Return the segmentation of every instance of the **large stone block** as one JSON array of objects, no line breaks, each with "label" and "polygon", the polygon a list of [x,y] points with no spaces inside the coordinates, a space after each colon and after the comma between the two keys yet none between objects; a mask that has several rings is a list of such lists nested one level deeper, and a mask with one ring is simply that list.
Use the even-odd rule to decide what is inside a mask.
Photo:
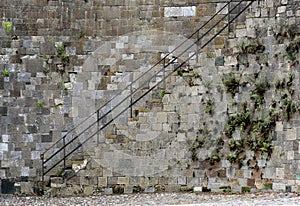
[{"label": "large stone block", "polygon": [[281,192],[286,192],[286,185],[283,183],[278,182],[274,182],[272,188],[274,191]]},{"label": "large stone block", "polygon": [[176,182],[180,185],[186,185],[187,183],[187,178],[185,177],[178,177],[178,182]]},{"label": "large stone block", "polygon": [[16,191],[15,182],[13,179],[2,179],[1,182],[1,193],[4,194],[14,194]]},{"label": "large stone block", "polygon": [[33,142],[34,140],[33,134],[23,134],[22,137],[22,141],[25,142]]},{"label": "large stone block", "polygon": [[22,167],[21,170],[21,176],[24,177],[28,177],[30,173],[30,168],[28,167]]},{"label": "large stone block", "polygon": [[21,82],[26,82],[24,83],[29,82],[30,82],[31,77],[31,73],[25,72],[21,73],[18,73],[17,78],[18,81]]},{"label": "large stone block", "polygon": [[98,187],[107,187],[107,177],[98,177]]},{"label": "large stone block", "polygon": [[0,115],[3,116],[7,116],[7,107],[0,107]]},{"label": "large stone block", "polygon": [[14,160],[15,159],[22,159],[22,151],[11,151],[10,154],[10,159]]},{"label": "large stone block", "polygon": [[128,185],[129,183],[129,177],[118,177],[117,180],[117,184],[121,184]]},{"label": "large stone block", "polygon": [[0,143],[0,151],[8,151],[8,144],[6,143]]},{"label": "large stone block", "polygon": [[293,129],[287,129],[287,133],[286,138],[288,140],[296,140],[297,136],[296,135],[296,129],[292,128]]},{"label": "large stone block", "polygon": [[276,169],[274,168],[265,168],[263,174],[263,176],[261,177],[268,179],[275,179],[276,175]]},{"label": "large stone block", "polygon": [[286,12],[286,6],[281,6],[277,8],[277,13],[280,14]]},{"label": "large stone block", "polygon": [[113,188],[105,188],[104,190],[104,194],[109,195],[113,194]]}]

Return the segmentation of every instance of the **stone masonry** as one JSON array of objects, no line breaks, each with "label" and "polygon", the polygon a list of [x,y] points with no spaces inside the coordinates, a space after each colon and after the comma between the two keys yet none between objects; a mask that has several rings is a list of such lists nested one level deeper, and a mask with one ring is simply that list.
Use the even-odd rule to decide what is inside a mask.
[{"label": "stone masonry", "polygon": [[[66,134],[67,142],[81,133],[80,137],[67,146],[65,153],[92,138],[66,159],[66,170],[61,162],[44,177],[45,186],[52,195],[79,195],[166,191],[250,191],[267,190],[300,192],[299,103],[299,50],[300,18],[299,1],[293,0],[272,1],[268,0],[257,1],[197,55],[193,55],[198,47],[189,36],[225,5],[226,1],[214,2],[202,0],[181,1],[177,0],[168,1],[152,0],[143,1],[97,0],[1,0],[0,5],[0,17],[1,21],[0,38],[1,51],[0,58],[0,174],[2,194],[29,194],[41,192],[42,153],[46,159],[63,147],[62,137]],[[266,140],[255,151],[247,142],[247,147],[237,155],[233,147],[247,138],[247,126],[240,124],[233,129],[231,137],[227,137],[229,119],[242,113],[244,105],[252,109],[251,124],[267,122],[262,118],[271,112],[276,114],[276,119],[266,126],[272,128],[269,134],[271,140]],[[207,36],[212,36],[239,11],[235,11],[226,18]],[[157,83],[160,84],[132,107],[125,110],[131,101],[135,101]],[[227,77],[239,79],[233,92],[228,91]],[[258,85],[263,85],[260,80],[268,82],[262,96],[257,97]],[[63,156],[63,151],[45,165],[45,171]],[[237,3],[233,2],[216,17],[220,19]],[[94,124],[98,117],[118,105],[115,109],[99,122]],[[178,70],[172,74],[173,68],[194,56]],[[201,29],[200,35],[204,34],[214,22]],[[156,65],[165,55],[169,55],[165,62]],[[173,63],[164,70],[160,70],[168,61]],[[161,82],[165,75],[172,73],[167,79]],[[97,133],[98,128],[104,125],[104,129]],[[184,45],[174,51],[184,40]],[[238,9],[246,5],[246,0]],[[198,44],[205,43],[207,37]]]}]

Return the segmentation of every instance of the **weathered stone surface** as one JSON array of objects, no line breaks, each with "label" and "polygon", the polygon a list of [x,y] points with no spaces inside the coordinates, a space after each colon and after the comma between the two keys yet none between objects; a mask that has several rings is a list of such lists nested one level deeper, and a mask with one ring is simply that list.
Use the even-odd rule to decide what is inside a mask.
[{"label": "weathered stone surface", "polygon": [[[67,151],[77,147],[76,153],[70,158],[94,161],[89,164],[73,164],[78,176],[68,177],[67,185],[84,185],[84,188],[70,188],[69,194],[92,194],[93,187],[108,188],[104,193],[111,194],[117,185],[121,185],[122,191],[126,193],[137,191],[152,191],[160,186],[167,191],[179,190],[181,185],[190,188],[201,185],[207,185],[217,192],[227,179],[232,186],[232,191],[239,191],[242,185],[255,187],[258,179],[267,179],[274,182],[274,190],[296,191],[296,181],[300,155],[298,115],[293,116],[288,125],[286,120],[276,122],[275,131],[272,135],[275,146],[270,161],[262,155],[252,152],[246,152],[246,158],[241,167],[231,164],[227,159],[226,149],[221,149],[224,154],[219,164],[212,164],[210,153],[218,147],[216,139],[223,133],[227,123],[226,112],[233,113],[241,109],[230,106],[235,101],[253,104],[251,92],[255,91],[255,84],[247,79],[254,73],[266,75],[271,83],[286,76],[290,72],[299,70],[299,65],[293,64],[286,54],[287,39],[280,43],[279,34],[281,28],[270,27],[270,25],[280,26],[277,17],[297,23],[296,17],[300,16],[298,1],[283,0],[278,3],[268,0],[259,5],[255,5],[230,25],[230,37],[224,31],[197,55],[198,63],[195,56],[182,66],[183,74],[178,70],[160,85],[133,106],[134,118],[128,119],[130,111],[126,111],[107,126],[104,124],[153,86],[160,82],[166,73],[172,71],[188,57],[195,54],[196,44],[191,40],[192,48],[174,61],[163,71],[158,71],[184,50],[188,44],[173,53],[175,47],[226,4],[205,2],[200,4],[181,1],[166,2],[157,7],[155,1],[144,3],[132,1],[129,8],[126,2],[114,1],[87,3],[76,1],[63,1],[64,6],[57,1],[42,1],[29,8],[26,1],[16,6],[16,2],[2,0],[0,10],[4,21],[12,21],[13,29],[11,37],[4,28],[0,29],[0,72],[7,68],[10,75],[0,78],[0,132],[2,138],[0,144],[0,176],[3,181],[1,187],[5,193],[31,193],[31,184],[12,184],[13,180],[4,180],[21,176],[34,180],[41,171],[40,155],[44,153],[49,146],[58,141],[54,147],[46,152],[45,157],[51,156],[64,144],[60,137],[93,113],[90,119],[68,134],[67,141],[82,133],[80,137],[69,144]],[[233,97],[225,90],[223,73],[235,72],[241,76],[239,92]],[[191,161],[192,152],[191,148],[196,138],[203,136],[203,127],[208,127],[211,133],[209,139],[199,153],[199,161]],[[272,86],[264,96],[265,104],[260,108],[269,109],[271,97],[279,106],[281,90]],[[254,38],[265,46],[264,53],[245,53],[247,40]],[[121,99],[140,86],[143,87],[98,123],[95,120],[116,106]],[[53,194],[63,194],[64,180],[54,180],[50,182],[56,189]],[[150,75],[144,76],[135,83],[132,88],[126,88],[128,84],[147,72],[151,67],[152,73],[159,72],[145,84]],[[205,101],[209,98],[214,101],[212,114],[205,112]],[[103,105],[125,87],[122,95],[115,98],[98,112],[94,113],[98,107]],[[152,68],[168,51],[172,53],[170,58]],[[234,132],[234,140],[243,140],[243,132]],[[299,94],[299,85],[293,84],[294,100]],[[223,15],[229,13],[227,5],[221,13]],[[85,131],[86,127],[95,122],[90,131]],[[87,137],[92,137],[88,143],[81,145]],[[57,160],[63,157],[64,150],[57,155]],[[104,125],[105,129],[96,134],[97,130]],[[47,11],[47,17],[42,13],[34,10]],[[229,22],[227,18],[218,28]],[[199,46],[205,42],[205,38],[198,42]],[[18,15],[27,11],[31,14]],[[46,166],[50,165],[55,161],[49,161]],[[295,71],[295,79],[300,79]],[[288,183],[284,182],[286,178],[290,179]]]},{"label": "weathered stone surface", "polygon": [[51,183],[56,184],[63,184],[64,182],[63,178],[61,177],[52,177],[51,179]]},{"label": "weathered stone surface", "polygon": [[29,194],[34,194],[34,189],[33,191],[34,183],[32,182],[21,182],[20,185],[21,189],[21,193],[24,194],[28,195]]},{"label": "weathered stone surface", "polygon": [[106,188],[105,187],[104,192],[106,195],[110,195],[113,194],[113,188]]}]

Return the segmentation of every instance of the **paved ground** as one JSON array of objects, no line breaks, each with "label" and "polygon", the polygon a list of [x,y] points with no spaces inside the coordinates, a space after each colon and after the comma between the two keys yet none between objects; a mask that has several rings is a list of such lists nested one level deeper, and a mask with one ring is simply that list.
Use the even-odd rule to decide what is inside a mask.
[{"label": "paved ground", "polygon": [[150,194],[143,194],[121,195],[108,195],[88,197],[57,198],[33,197],[0,197],[0,206],[9,205],[15,206],[19,205],[56,206],[64,205],[65,206],[79,206],[84,205],[88,206],[99,205],[129,205],[139,206],[160,205],[169,205],[202,206],[239,206],[237,205],[246,206],[266,206],[264,205],[273,206],[281,205],[292,206],[300,205],[300,194],[290,193],[281,193],[237,194],[232,195],[204,193],[199,194],[191,193],[154,193]]}]

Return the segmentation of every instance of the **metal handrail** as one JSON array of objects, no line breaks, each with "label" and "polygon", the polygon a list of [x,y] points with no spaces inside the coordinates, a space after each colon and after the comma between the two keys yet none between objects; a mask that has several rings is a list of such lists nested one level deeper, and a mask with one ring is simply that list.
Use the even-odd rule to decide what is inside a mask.
[{"label": "metal handrail", "polygon": [[[146,72],[144,73],[116,95],[113,97],[100,108],[98,109],[84,120],[77,125],[72,128],[60,139],[56,142],[41,155],[42,161],[42,180],[46,174],[47,174],[54,168],[63,161],[65,166],[65,159],[69,156],[83,145],[107,126],[127,110],[137,103],[139,101],[148,94],[155,88],[169,77],[176,71],[180,68],[187,62],[193,58],[201,50],[206,46],[228,27],[231,23],[243,13],[246,9],[250,7],[255,0],[250,1],[236,16],[230,19],[230,21],[212,37],[204,44],[200,47],[190,56],[184,61],[178,65],[170,72],[162,78],[159,82],[154,85],[143,94],[134,101],[131,101],[129,105],[110,120],[100,127],[97,131],[92,134],[82,142],[66,154],[65,148],[69,145],[75,140],[101,120],[103,119],[115,109],[123,103],[135,93],[138,91],[151,81],[158,74],[163,71],[185,53],[202,39],[213,29],[222,21],[236,9],[245,0],[239,0],[241,1],[228,11],[227,15],[224,16],[206,32],[198,38],[195,42],[182,52],[175,58],[170,61],[159,70],[133,91],[131,89],[131,93],[103,115],[97,119],[94,123],[90,124],[89,126],[66,143],[65,142],[65,138],[73,131],[106,106],[120,94],[127,89],[132,88],[132,85],[148,73],[158,65],[165,61],[170,54],[168,54]],[[208,21],[198,29],[186,40],[174,49],[171,53],[175,52],[179,48],[185,43],[189,40],[211,21],[225,8],[234,0],[230,0]],[[45,172],[44,167],[46,163],[55,157],[59,153],[61,152],[64,151],[64,157],[59,160],[49,168]],[[59,142],[63,140],[64,143],[63,146],[55,152],[48,158],[44,161],[44,155]]]},{"label": "metal handrail", "polygon": [[153,69],[157,66],[161,64],[163,62],[173,53],[177,50],[188,41],[196,34],[201,30],[209,23],[219,14],[232,2],[234,2],[234,0],[230,0],[217,12],[206,22],[199,28],[186,39],[182,42],[169,53],[165,56],[149,69],[128,85],[122,90],[120,91],[115,95],[108,101],[98,109],[82,121],[68,130],[68,131],[64,136],[59,139],[48,148],[44,151],[43,155],[51,149],[58,143],[63,140],[63,138],[70,134],[73,131],[79,126],[85,123],[90,118],[94,115],[100,110],[106,106],[122,93],[123,91],[128,89],[135,83],[147,74]]}]

